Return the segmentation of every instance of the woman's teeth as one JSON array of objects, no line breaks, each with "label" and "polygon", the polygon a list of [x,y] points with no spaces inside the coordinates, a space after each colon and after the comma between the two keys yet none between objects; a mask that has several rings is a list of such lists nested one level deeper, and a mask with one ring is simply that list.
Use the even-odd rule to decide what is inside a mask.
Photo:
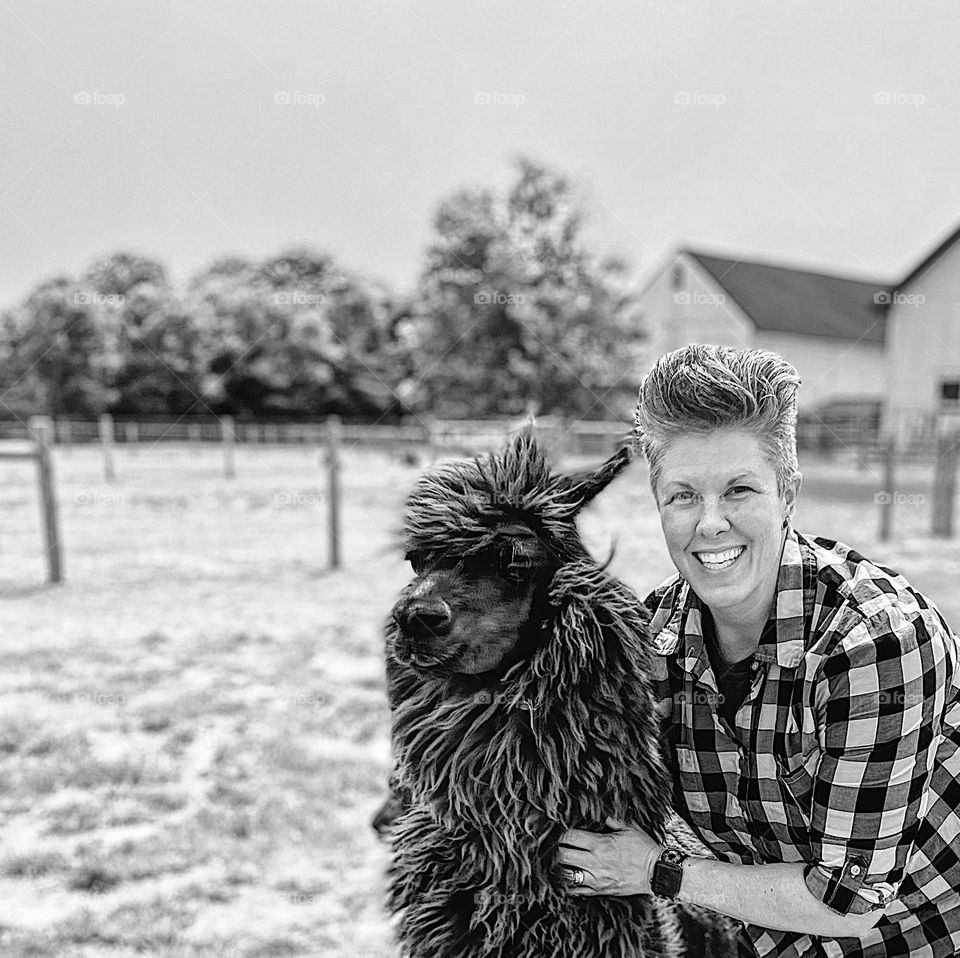
[{"label": "woman's teeth", "polygon": [[741,546],[720,552],[699,552],[695,554],[704,566],[712,570],[720,570],[728,567],[732,565],[743,551],[745,547]]}]

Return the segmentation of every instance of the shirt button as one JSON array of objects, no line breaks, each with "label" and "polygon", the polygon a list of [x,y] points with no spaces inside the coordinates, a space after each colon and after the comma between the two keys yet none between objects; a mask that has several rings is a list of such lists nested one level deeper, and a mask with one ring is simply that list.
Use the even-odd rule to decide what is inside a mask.
[{"label": "shirt button", "polygon": [[756,660],[752,662],[751,667],[752,670],[755,671],[759,668],[760,663]]},{"label": "shirt button", "polygon": [[861,870],[858,865],[852,865],[850,868],[850,875],[856,876],[860,874]]}]

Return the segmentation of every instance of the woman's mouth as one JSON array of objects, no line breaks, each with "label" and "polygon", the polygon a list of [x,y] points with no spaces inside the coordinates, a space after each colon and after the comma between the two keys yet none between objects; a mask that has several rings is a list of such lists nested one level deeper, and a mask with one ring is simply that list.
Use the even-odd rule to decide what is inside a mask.
[{"label": "woman's mouth", "polygon": [[703,567],[711,571],[723,571],[731,567],[743,553],[746,547],[741,545],[720,551],[698,551],[693,553],[700,562]]}]

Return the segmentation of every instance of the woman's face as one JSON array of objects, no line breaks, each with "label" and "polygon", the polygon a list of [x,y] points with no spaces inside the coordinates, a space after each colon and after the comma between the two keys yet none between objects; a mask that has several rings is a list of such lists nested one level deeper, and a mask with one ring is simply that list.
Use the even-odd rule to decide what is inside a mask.
[{"label": "woman's face", "polygon": [[791,512],[800,484],[799,476],[783,493],[778,492],[775,469],[766,460],[756,436],[741,429],[726,428],[672,440],[665,450],[657,490],[658,505],[667,547],[677,570],[716,617],[752,622],[767,615],[776,583],[784,534],[783,521]]}]

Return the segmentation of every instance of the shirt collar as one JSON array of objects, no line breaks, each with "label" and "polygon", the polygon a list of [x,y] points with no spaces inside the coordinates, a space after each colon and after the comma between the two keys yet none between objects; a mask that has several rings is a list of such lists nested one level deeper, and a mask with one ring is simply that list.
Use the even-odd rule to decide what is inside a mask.
[{"label": "shirt collar", "polygon": [[[780,562],[775,595],[770,618],[763,630],[754,658],[760,661],[773,662],[784,668],[794,668],[799,664],[805,649],[804,637],[806,632],[804,589],[815,589],[815,580],[812,575],[808,583],[804,579],[804,547],[792,526],[788,526]],[[687,672],[696,673],[703,646],[701,619],[702,604],[687,581],[678,576],[674,601],[669,603],[670,613],[668,621],[658,630],[654,629],[653,651],[659,655],[676,655]]]}]

